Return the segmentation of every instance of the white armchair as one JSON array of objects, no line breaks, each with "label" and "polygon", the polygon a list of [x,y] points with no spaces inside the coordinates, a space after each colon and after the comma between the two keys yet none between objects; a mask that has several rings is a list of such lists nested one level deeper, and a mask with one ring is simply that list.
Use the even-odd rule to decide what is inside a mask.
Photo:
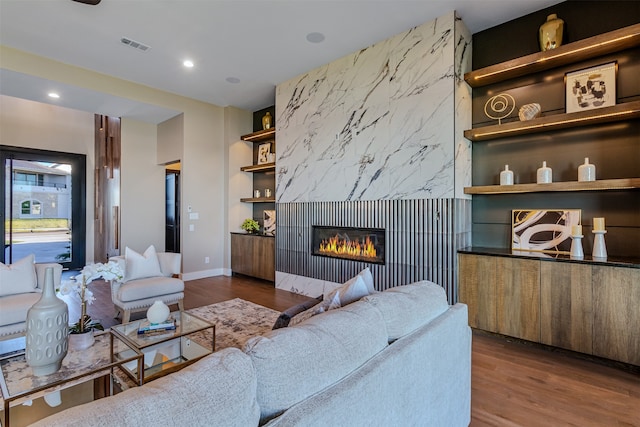
[{"label": "white armchair", "polygon": [[[132,312],[147,310],[155,301],[160,300],[168,305],[177,304],[180,311],[184,310],[183,302],[184,294],[184,283],[181,279],[173,276],[181,273],[181,254],[162,252],[156,254],[151,246],[142,256],[126,247],[125,256],[118,256],[110,258],[119,263],[125,273],[122,283],[111,281],[111,288],[112,300],[116,310],[116,318],[122,312],[122,323],[130,322],[130,316]],[[155,268],[149,269],[148,266],[156,256],[160,272],[154,273]],[[146,267],[141,265],[147,263]]]},{"label": "white armchair", "polygon": [[55,263],[46,263],[34,264],[34,256],[30,255],[10,265],[0,264],[0,340],[26,333],[26,320],[28,309],[40,299],[44,284],[46,267],[54,268],[54,284],[57,289],[60,285],[62,265]]}]

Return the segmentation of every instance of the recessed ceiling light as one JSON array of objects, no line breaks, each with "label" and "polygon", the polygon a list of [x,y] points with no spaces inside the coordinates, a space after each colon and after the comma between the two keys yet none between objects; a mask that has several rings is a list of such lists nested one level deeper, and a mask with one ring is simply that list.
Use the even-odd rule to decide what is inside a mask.
[{"label": "recessed ceiling light", "polygon": [[229,83],[235,84],[240,83],[240,79],[235,77],[227,77],[225,80]]},{"label": "recessed ceiling light", "polygon": [[312,32],[308,34],[307,34],[306,38],[308,42],[315,43],[319,43],[324,42],[325,38],[324,34],[317,32]]},{"label": "recessed ceiling light", "polygon": [[60,95],[54,92],[50,92],[49,94],[48,92],[48,96],[51,98],[57,99],[60,98]]},{"label": "recessed ceiling light", "polygon": [[189,68],[193,68],[194,66],[194,65],[193,61],[189,60],[184,60],[183,63],[184,67]]}]

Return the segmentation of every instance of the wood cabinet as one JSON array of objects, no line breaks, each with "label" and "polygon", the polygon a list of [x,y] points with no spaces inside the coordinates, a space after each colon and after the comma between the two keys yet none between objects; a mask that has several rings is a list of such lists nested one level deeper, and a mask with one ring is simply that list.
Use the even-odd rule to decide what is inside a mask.
[{"label": "wood cabinet", "polygon": [[275,238],[271,236],[246,234],[240,233],[231,233],[231,268],[233,272],[271,281],[275,281]]},{"label": "wood cabinet", "polygon": [[470,326],[476,328],[640,366],[640,287],[640,268],[635,264],[631,267],[622,267],[600,263],[571,262],[555,259],[530,259],[518,256],[501,256],[466,253],[459,253],[459,301],[468,305]]}]

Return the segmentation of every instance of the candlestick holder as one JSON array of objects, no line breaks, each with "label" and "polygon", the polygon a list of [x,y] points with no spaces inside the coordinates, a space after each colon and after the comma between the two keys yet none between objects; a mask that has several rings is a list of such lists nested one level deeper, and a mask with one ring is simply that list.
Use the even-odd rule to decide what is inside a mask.
[{"label": "candlestick holder", "polygon": [[582,245],[582,241],[583,235],[574,235],[570,236],[572,240],[570,252],[570,258],[579,260],[584,258],[584,254]]},{"label": "candlestick holder", "polygon": [[592,256],[594,260],[607,260],[607,254],[605,242],[604,238],[604,234],[606,234],[607,230],[594,230],[591,232],[595,235],[594,238],[594,244]]}]

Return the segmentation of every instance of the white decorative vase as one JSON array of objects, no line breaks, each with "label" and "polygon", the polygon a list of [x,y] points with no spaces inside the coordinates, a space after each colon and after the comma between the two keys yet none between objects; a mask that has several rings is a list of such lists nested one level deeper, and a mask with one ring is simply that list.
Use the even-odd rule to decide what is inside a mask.
[{"label": "white decorative vase", "polygon": [[169,317],[170,311],[168,306],[162,301],[159,300],[154,302],[154,304],[148,309],[147,314],[147,318],[150,323],[155,324],[163,323]]},{"label": "white decorative vase", "polygon": [[551,168],[547,167],[546,161],[544,161],[542,167],[538,169],[537,170],[537,183],[539,184],[543,184],[552,183],[552,172]]},{"label": "white decorative vase", "polygon": [[500,172],[500,185],[513,185],[514,183],[514,178],[513,171],[509,170],[509,166],[505,164],[505,168],[504,170]]},{"label": "white decorative vase", "polygon": [[68,334],[68,309],[67,304],[55,295],[53,272],[53,268],[49,267],[45,271],[45,281],[41,298],[28,310],[26,322],[26,348],[25,355],[27,364],[31,367],[35,376],[42,376],[52,374],[60,369],[62,361],[67,354],[68,346],[67,338]]},{"label": "white decorative vase", "polygon": [[90,347],[94,344],[95,340],[94,336],[94,332],[92,329],[81,333],[73,333],[69,334],[69,348],[73,350],[82,350],[86,349]]},{"label": "white decorative vase", "polygon": [[583,182],[592,181],[596,181],[596,173],[595,166],[589,163],[589,158],[587,157],[584,164],[578,167],[578,181]]}]

